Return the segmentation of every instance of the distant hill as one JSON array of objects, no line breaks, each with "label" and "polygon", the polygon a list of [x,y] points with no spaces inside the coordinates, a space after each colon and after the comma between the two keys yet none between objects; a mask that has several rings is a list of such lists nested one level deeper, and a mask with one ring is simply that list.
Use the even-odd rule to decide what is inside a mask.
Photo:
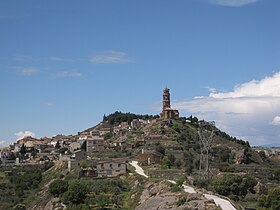
[{"label": "distant hill", "polygon": [[[115,147],[116,151],[114,154],[106,153],[98,153],[98,158],[115,157],[128,157],[131,159],[137,159],[139,154],[144,151],[154,151],[161,154],[161,161],[160,165],[153,166],[144,168],[151,177],[158,178],[162,177],[172,180],[177,179],[183,175],[191,177],[191,182],[198,187],[206,188],[227,196],[245,206],[252,208],[256,208],[259,197],[269,189],[280,185],[280,162],[269,157],[263,152],[259,152],[250,147],[249,142],[229,135],[225,132],[216,127],[214,123],[201,120],[194,116],[184,117],[174,120],[161,120],[158,115],[140,115],[129,113],[116,112],[104,117],[102,122],[95,126],[84,131],[85,132],[96,130],[109,129],[111,133],[105,140],[111,143],[120,142],[132,145],[132,149],[128,150]],[[253,188],[257,182],[259,187]]]}]

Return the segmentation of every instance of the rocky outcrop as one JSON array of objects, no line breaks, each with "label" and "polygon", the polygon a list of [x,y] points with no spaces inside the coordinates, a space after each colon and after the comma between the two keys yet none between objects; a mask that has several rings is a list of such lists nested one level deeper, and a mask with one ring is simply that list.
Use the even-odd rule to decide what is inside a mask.
[{"label": "rocky outcrop", "polygon": [[254,191],[258,194],[266,194],[268,190],[267,191],[267,187],[263,184],[259,182],[258,182],[256,186],[254,186]]},{"label": "rocky outcrop", "polygon": [[150,182],[146,184],[139,201],[140,205],[136,207],[136,210],[194,210],[213,210],[218,208],[212,200],[207,200],[203,195],[198,193],[188,194],[182,191],[178,191],[176,192],[172,191],[171,184],[165,181],[162,181],[158,183],[150,183]]}]

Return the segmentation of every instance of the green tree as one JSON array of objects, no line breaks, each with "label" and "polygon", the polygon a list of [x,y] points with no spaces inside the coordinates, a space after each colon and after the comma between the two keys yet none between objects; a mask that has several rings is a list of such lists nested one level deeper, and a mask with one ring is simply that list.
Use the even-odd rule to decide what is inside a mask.
[{"label": "green tree", "polygon": [[64,180],[54,180],[49,186],[49,191],[53,196],[58,197],[63,194],[63,193],[67,191],[68,187],[68,182]]},{"label": "green tree", "polygon": [[279,181],[280,181],[280,168],[276,168],[278,169],[274,169],[273,174],[273,179]]},{"label": "green tree", "polygon": [[178,180],[177,179],[176,184],[178,187],[182,187],[183,184],[186,179],[186,177],[184,176],[180,176]]},{"label": "green tree", "polygon": [[175,165],[176,157],[172,154],[168,154],[167,157],[170,162],[171,166],[174,166]]},{"label": "green tree", "polygon": [[27,152],[27,150],[25,145],[23,144],[20,149],[20,153],[23,157]]},{"label": "green tree", "polygon": [[13,151],[11,154],[10,152],[8,159],[11,160],[15,160],[16,158],[15,153]]},{"label": "green tree", "polygon": [[216,179],[213,185],[215,191],[222,195],[228,196],[232,195],[235,196],[234,198],[238,199],[238,196],[243,197],[245,197],[248,192],[254,192],[253,189],[257,182],[255,178],[249,175],[241,176],[242,175],[226,174],[225,175]]},{"label": "green tree", "polygon": [[81,148],[82,150],[86,151],[87,144],[86,140],[82,143]]},{"label": "green tree", "polygon": [[64,147],[62,148],[60,148],[59,151],[60,154],[65,154],[66,151],[68,151],[68,148]]},{"label": "green tree", "polygon": [[163,169],[166,169],[171,167],[171,163],[169,159],[165,156],[162,160],[162,165],[161,165]]},{"label": "green tree", "polygon": [[230,155],[231,153],[230,149],[229,149],[226,147],[218,146],[220,147],[213,147],[211,151],[211,153],[215,158],[217,162],[229,162]]},{"label": "green tree", "polygon": [[165,154],[165,149],[160,143],[158,144],[157,144],[155,149],[157,153],[158,151],[163,157]]},{"label": "green tree", "polygon": [[84,183],[78,180],[76,181],[74,181],[71,183],[70,184],[67,191],[63,194],[62,199],[63,202],[67,204],[79,204],[83,203],[89,191],[88,186]]},{"label": "green tree", "polygon": [[81,168],[87,168],[87,161],[86,160],[82,160],[81,164]]},{"label": "green tree", "polygon": [[108,140],[109,139],[114,135],[110,132],[106,133],[104,136],[104,140]]},{"label": "green tree", "polygon": [[193,167],[194,163],[194,156],[192,152],[190,151],[186,151],[185,153],[184,151],[183,157],[183,161],[185,169],[185,171],[188,173],[186,174],[191,174],[193,170],[194,166]]},{"label": "green tree", "polygon": [[103,208],[110,203],[110,202],[107,196],[103,194],[102,194],[98,196],[97,202],[97,206],[101,208],[101,209],[105,209]]},{"label": "green tree", "polygon": [[61,148],[61,144],[60,146],[59,141],[57,141],[55,145],[56,150],[57,149]]},{"label": "green tree", "polygon": [[257,209],[263,209],[263,208],[271,210],[279,210],[280,208],[280,186],[269,191],[268,195],[262,195],[258,200],[258,207],[261,207]]},{"label": "green tree", "polygon": [[174,163],[177,168],[180,168],[182,164],[181,160],[180,159],[176,159],[175,163]]}]

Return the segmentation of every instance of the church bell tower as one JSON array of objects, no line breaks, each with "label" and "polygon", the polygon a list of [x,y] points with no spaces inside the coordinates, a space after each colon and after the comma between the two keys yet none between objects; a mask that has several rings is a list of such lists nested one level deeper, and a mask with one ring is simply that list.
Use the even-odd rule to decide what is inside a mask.
[{"label": "church bell tower", "polygon": [[175,119],[179,119],[179,114],[178,110],[175,110],[171,108],[170,101],[170,93],[168,88],[166,87],[163,91],[163,105],[162,112],[160,114],[161,119],[166,120]]},{"label": "church bell tower", "polygon": [[166,108],[171,108],[170,103],[170,96],[169,89],[166,87],[163,92],[163,110],[168,109]]}]

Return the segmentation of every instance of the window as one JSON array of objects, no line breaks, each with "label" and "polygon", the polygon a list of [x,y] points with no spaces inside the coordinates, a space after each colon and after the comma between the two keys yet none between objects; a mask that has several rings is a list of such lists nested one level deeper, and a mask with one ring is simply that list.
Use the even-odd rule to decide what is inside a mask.
[{"label": "window", "polygon": [[119,162],[118,167],[121,167],[121,164]]}]

